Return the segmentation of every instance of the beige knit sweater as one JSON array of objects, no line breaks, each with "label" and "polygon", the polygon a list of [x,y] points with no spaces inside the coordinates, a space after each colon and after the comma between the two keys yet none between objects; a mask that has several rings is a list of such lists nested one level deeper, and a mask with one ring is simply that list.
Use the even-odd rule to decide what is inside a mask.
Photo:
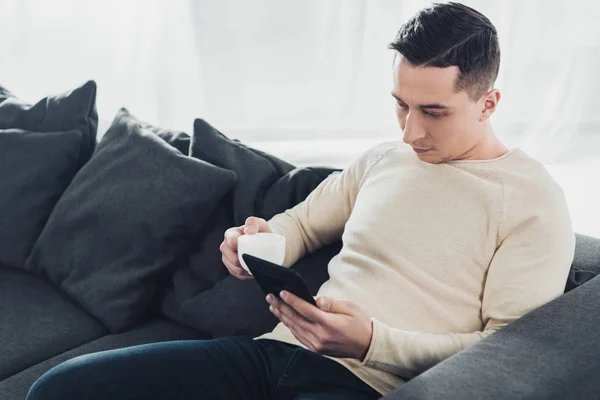
[{"label": "beige knit sweater", "polygon": [[[483,338],[563,293],[569,269],[574,256],[575,238],[564,194],[544,166],[516,147],[497,159],[456,161],[433,165],[419,160],[415,154],[402,149],[402,141],[381,143],[366,151],[343,171],[332,173],[302,202],[269,220],[270,228],[288,238],[284,266],[289,267],[305,255],[341,238],[344,246],[328,265],[330,279],[321,286],[318,294],[357,302],[373,319],[373,337],[364,361],[329,357],[344,365],[365,382],[383,395],[388,394],[404,382]],[[303,346],[282,322],[271,332],[254,339],[270,338]]]}]

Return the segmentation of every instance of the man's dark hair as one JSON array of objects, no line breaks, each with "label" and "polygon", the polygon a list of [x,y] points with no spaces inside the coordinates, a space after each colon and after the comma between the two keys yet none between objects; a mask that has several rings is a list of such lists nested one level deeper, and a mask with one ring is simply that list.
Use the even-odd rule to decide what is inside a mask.
[{"label": "man's dark hair", "polygon": [[489,19],[477,11],[460,3],[452,2],[448,3],[435,3],[430,7],[421,10],[401,27],[394,41],[390,43],[389,48],[397,51],[411,64],[415,66],[444,67],[457,66],[460,70],[455,87],[457,92],[465,89],[473,101],[479,99],[494,83],[498,75],[500,62],[500,50],[496,29]]}]

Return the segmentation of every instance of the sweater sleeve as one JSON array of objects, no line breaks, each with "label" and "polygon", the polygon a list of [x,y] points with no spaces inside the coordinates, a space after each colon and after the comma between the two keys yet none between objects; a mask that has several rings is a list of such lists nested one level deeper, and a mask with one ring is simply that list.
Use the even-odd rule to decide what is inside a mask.
[{"label": "sweater sleeve", "polygon": [[362,364],[410,379],[456,353],[474,344],[529,312],[563,294],[570,267],[574,258],[575,238],[563,191],[559,188],[546,196],[530,199],[530,208],[522,203],[514,205],[510,219],[500,226],[499,242],[488,268],[482,299],[482,312],[483,330],[467,333],[428,333],[408,331],[391,327],[372,317],[373,333],[370,345]]},{"label": "sweater sleeve", "polygon": [[286,237],[286,253],[283,266],[290,267],[307,253],[312,253],[322,247],[340,239],[349,218],[362,183],[370,168],[382,158],[385,152],[395,149],[397,145],[393,142],[386,142],[377,145],[365,151],[347,167],[340,171],[333,172],[327,177],[300,203],[272,217],[268,222],[272,231]]}]

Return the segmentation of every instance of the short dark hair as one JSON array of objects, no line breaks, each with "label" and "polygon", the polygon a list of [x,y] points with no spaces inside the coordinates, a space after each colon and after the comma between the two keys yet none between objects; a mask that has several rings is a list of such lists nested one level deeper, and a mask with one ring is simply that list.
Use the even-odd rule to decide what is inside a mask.
[{"label": "short dark hair", "polygon": [[489,19],[479,12],[465,5],[453,2],[447,3],[435,3],[430,7],[421,10],[401,27],[394,41],[389,44],[389,48],[397,51],[411,64],[417,66],[425,66],[445,68],[451,66],[458,66],[460,72],[454,87],[457,92],[466,89],[470,97],[474,101],[480,98],[494,83],[498,75],[500,62],[500,50],[496,28]]}]

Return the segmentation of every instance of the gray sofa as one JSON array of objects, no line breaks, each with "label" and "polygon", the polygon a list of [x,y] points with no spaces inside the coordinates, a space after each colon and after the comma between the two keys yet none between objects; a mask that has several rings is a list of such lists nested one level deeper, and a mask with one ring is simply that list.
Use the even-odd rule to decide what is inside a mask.
[{"label": "gray sofa", "polygon": [[[96,85],[92,80],[77,89],[29,105],[0,86],[0,400],[23,400],[34,381],[49,369],[73,357],[94,352],[160,341],[205,339],[234,334],[256,336],[272,329],[277,323],[255,281],[241,281],[229,275],[222,264],[219,246],[226,228],[241,225],[251,214],[267,219],[302,201],[322,180],[336,169],[324,166],[300,168],[226,136],[201,119],[195,120],[193,136],[148,125],[121,109],[103,138],[97,138]],[[600,369],[600,341],[596,332],[600,318],[600,277],[600,239],[578,234],[575,257],[564,295],[530,313],[477,344],[453,356],[401,386],[385,399],[599,399],[600,381],[595,375]],[[340,240],[300,259],[293,267],[303,275],[313,296],[328,277],[326,265],[341,248]]]},{"label": "gray sofa", "polygon": [[[600,343],[598,331],[600,324],[600,277],[596,277],[578,286],[562,296],[532,312],[473,346],[447,359],[399,388],[384,399],[562,399],[600,399]],[[157,314],[129,331],[111,335],[102,324],[71,301],[49,283],[25,272],[0,266],[0,400],[23,400],[31,384],[47,370],[63,361],[82,354],[146,343],[173,340],[188,340],[208,338],[212,335],[180,324]],[[578,234],[573,272],[600,272],[600,239]],[[574,274],[569,280],[576,281]]]}]

